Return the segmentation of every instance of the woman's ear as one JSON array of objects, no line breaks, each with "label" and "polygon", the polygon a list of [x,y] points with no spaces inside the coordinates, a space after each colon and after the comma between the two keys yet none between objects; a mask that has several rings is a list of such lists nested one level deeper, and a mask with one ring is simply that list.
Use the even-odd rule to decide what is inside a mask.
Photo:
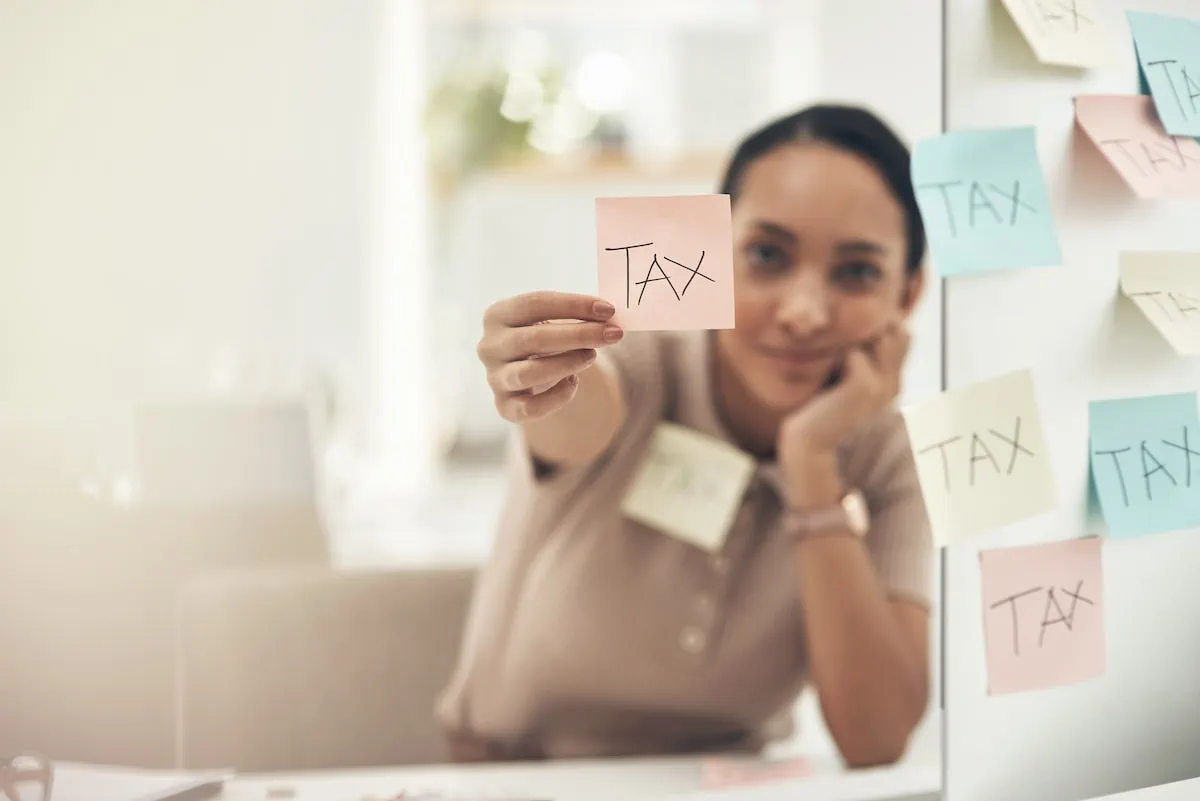
[{"label": "woman's ear", "polygon": [[923,264],[906,277],[905,284],[901,299],[902,314],[906,317],[910,316],[921,298],[925,287],[925,269]]}]

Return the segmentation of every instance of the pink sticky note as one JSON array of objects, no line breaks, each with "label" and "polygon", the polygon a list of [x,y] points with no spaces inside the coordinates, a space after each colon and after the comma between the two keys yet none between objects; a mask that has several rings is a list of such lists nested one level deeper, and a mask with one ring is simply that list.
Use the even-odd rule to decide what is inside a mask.
[{"label": "pink sticky note", "polygon": [[705,787],[712,789],[760,785],[803,778],[811,775],[811,768],[807,760],[800,758],[775,761],[740,761],[719,757],[710,757],[703,760],[701,765],[702,781]]},{"label": "pink sticky note", "polygon": [[1060,542],[983,551],[980,555],[981,564],[989,694],[1026,691],[1075,683],[1104,674],[1106,666],[1101,555],[1101,538],[1091,537]]},{"label": "pink sticky note", "polygon": [[725,329],[734,327],[734,299],[731,213],[729,195],[596,198],[597,252],[599,295],[618,309],[613,321],[627,330]]},{"label": "pink sticky note", "polygon": [[1081,128],[1097,146],[1138,197],[1146,199],[1166,197],[1183,198],[1200,198],[1200,142],[1190,137],[1173,137],[1167,134],[1154,109],[1152,98],[1147,96],[1119,96],[1091,95],[1075,97],[1076,119]]}]

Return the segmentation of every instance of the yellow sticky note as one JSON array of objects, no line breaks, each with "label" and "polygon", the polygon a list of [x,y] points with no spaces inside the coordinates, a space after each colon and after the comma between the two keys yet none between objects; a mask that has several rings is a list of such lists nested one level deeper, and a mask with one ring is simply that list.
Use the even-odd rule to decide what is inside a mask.
[{"label": "yellow sticky note", "polygon": [[1019,371],[941,394],[930,400],[903,411],[917,465],[919,480],[935,537],[942,544],[1047,511],[1056,504],[1056,492],[1052,467],[1044,440],[1032,377],[1028,371]]},{"label": "yellow sticky note", "polygon": [[729,195],[691,195],[683,196],[604,197],[596,199],[598,295],[613,304],[617,311],[612,321],[626,330],[731,329],[735,322],[731,209]]},{"label": "yellow sticky note", "polygon": [[1112,64],[1115,51],[1115,40],[1103,24],[1094,0],[1004,0],[1004,4],[1039,61],[1050,65],[1088,68]]},{"label": "yellow sticky note", "polygon": [[722,548],[755,468],[754,458],[732,445],[676,424],[662,423],[655,431],[642,462],[622,503],[622,513],[632,519],[710,552],[716,553]]},{"label": "yellow sticky note", "polygon": [[1187,356],[1200,355],[1200,253],[1178,252],[1125,252],[1120,256],[1120,284],[1122,293],[1131,299],[1158,330],[1177,353]]}]

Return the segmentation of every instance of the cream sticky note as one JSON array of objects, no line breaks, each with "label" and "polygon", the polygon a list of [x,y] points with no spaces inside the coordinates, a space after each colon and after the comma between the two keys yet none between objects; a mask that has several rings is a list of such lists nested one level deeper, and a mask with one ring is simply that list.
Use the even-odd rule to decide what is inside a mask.
[{"label": "cream sticky note", "polygon": [[1004,4],[1039,61],[1051,65],[1088,68],[1108,65],[1114,61],[1115,39],[1105,27],[1094,0],[1004,0]]},{"label": "cream sticky note", "polygon": [[1028,371],[1020,371],[947,392],[903,411],[934,536],[942,544],[1047,511],[1056,504],[1056,490],[1051,461],[1045,445],[1032,377]]},{"label": "cream sticky note", "polygon": [[1091,537],[1060,542],[990,550],[980,552],[981,576],[989,694],[1020,692],[1076,683],[1102,675],[1106,669],[1101,538]]},{"label": "cream sticky note", "polygon": [[658,426],[622,503],[622,513],[632,519],[710,552],[717,552],[722,548],[755,468],[754,458],[732,445],[679,425],[664,422]]},{"label": "cream sticky note", "polygon": [[1156,114],[1151,97],[1130,95],[1086,95],[1075,97],[1076,120],[1080,127],[1101,151],[1138,197],[1145,199],[1170,197],[1200,199],[1200,142],[1188,137],[1173,137],[1167,134]]},{"label": "cream sticky note", "polygon": [[1122,293],[1131,299],[1158,330],[1177,353],[1186,356],[1200,355],[1200,252],[1123,252],[1120,258],[1120,284]]},{"label": "cream sticky note", "polygon": [[690,196],[596,198],[597,253],[599,296],[612,303],[617,311],[613,321],[627,330],[729,329],[734,327],[734,290],[730,199],[728,195],[700,195]]}]

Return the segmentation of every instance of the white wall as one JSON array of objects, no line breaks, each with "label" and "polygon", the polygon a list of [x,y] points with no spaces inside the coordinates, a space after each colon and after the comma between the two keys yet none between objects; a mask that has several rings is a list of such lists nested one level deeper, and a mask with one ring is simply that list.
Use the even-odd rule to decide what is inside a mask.
[{"label": "white wall", "polygon": [[1200,529],[1103,542],[1103,607],[1106,654],[1104,675],[1079,683],[1023,693],[989,695],[979,551],[1106,534],[1100,520],[1089,513],[1089,401],[1099,399],[1195,391],[1200,384],[1200,364],[1175,354],[1141,312],[1119,293],[1119,254],[1127,250],[1200,251],[1200,208],[1192,201],[1139,201],[1075,122],[1073,97],[1083,94],[1136,94],[1138,70],[1125,10],[1200,18],[1196,0],[1135,0],[1097,5],[1098,17],[1118,43],[1112,65],[1088,71],[1041,66],[1002,5],[990,0],[956,0],[948,5],[947,113],[951,130],[1031,125],[1037,128],[1038,149],[1063,255],[1062,266],[957,276],[947,281],[947,387],[965,387],[1011,371],[1029,369],[1034,379],[1045,449],[1053,465],[1057,502],[1053,510],[958,541],[946,549],[946,794],[948,801],[1074,801],[1200,776],[1200,589],[1195,578],[1200,559]]},{"label": "white wall", "polygon": [[[423,352],[422,236],[419,116],[417,53],[424,28],[408,0],[118,0],[6,0],[0,7],[0,359],[0,406],[121,407],[134,396],[222,391],[295,391],[314,368],[332,372],[360,399],[367,388],[378,398],[366,440],[390,442],[429,427],[392,380],[364,386],[364,366],[418,385],[424,380],[415,354]],[[379,320],[412,322],[417,330],[377,325]]]}]

